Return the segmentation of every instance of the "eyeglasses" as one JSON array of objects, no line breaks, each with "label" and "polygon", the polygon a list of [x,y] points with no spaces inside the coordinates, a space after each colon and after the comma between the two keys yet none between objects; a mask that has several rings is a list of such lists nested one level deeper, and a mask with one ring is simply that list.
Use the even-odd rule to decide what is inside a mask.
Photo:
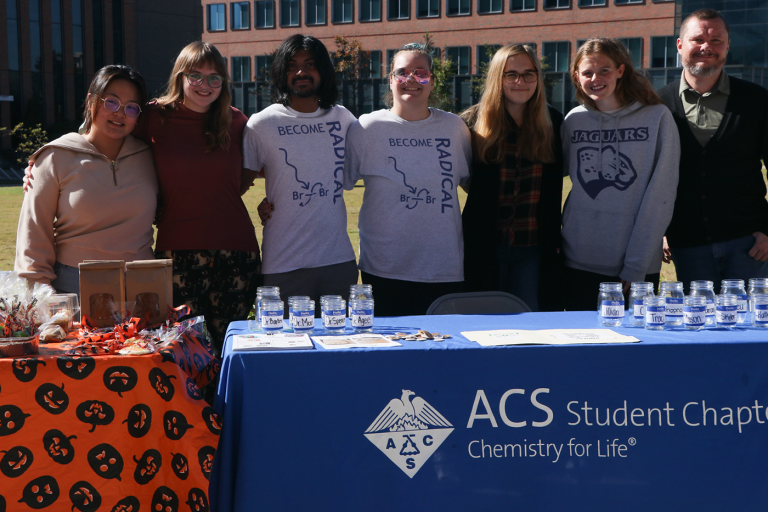
[{"label": "eyeglasses", "polygon": [[190,74],[184,73],[188,80],[188,83],[193,86],[201,86],[206,79],[209,86],[216,89],[221,87],[223,83],[224,79],[221,75],[210,75],[206,76],[198,73],[192,73]]},{"label": "eyeglasses", "polygon": [[522,77],[523,81],[527,83],[533,83],[537,82],[538,78],[538,74],[533,72],[526,72],[521,74],[516,72],[510,71],[503,74],[504,82],[508,84],[513,84],[517,82]]},{"label": "eyeglasses", "polygon": [[126,116],[133,119],[138,117],[142,111],[139,105],[134,102],[129,102],[124,105],[117,99],[113,98],[100,98],[104,103],[104,108],[111,113],[115,113],[119,111],[121,107],[124,107],[124,111]]},{"label": "eyeglasses", "polygon": [[405,83],[412,74],[417,82],[423,85],[429,82],[431,74],[429,70],[421,68],[396,68],[392,74],[400,83]]}]

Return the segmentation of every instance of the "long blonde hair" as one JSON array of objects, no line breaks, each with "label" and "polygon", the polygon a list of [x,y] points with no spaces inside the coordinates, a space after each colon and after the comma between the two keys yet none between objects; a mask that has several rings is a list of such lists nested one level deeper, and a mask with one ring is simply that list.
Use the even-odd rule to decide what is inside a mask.
[{"label": "long blonde hair", "polygon": [[596,103],[584,93],[578,80],[579,66],[582,59],[591,55],[600,54],[610,59],[617,69],[623,64],[624,70],[622,77],[617,80],[614,93],[622,107],[636,100],[643,105],[652,105],[661,104],[662,100],[656,92],[648,79],[634,70],[630,56],[624,44],[620,40],[601,38],[589,39],[578,48],[571,69],[571,78],[574,85],[577,99],[581,104],[585,104],[597,111]]},{"label": "long blonde hair", "polygon": [[196,41],[188,45],[181,51],[176,60],[164,95],[156,100],[161,107],[161,117],[165,118],[169,112],[178,109],[178,103],[184,99],[183,87],[184,73],[188,73],[198,66],[208,65],[214,68],[218,74],[224,78],[219,96],[208,111],[203,126],[205,136],[207,140],[206,152],[212,151],[218,147],[222,149],[228,149],[230,141],[229,131],[231,123],[231,94],[229,88],[230,79],[227,71],[226,62],[218,50],[211,43]]},{"label": "long blonde hair", "polygon": [[554,161],[553,138],[553,127],[546,102],[541,65],[533,48],[527,45],[513,44],[502,47],[496,52],[490,63],[484,90],[481,100],[478,104],[463,112],[460,116],[471,126],[473,133],[473,152],[483,163],[500,163],[504,157],[507,136],[512,128],[511,119],[505,108],[505,98],[503,90],[503,76],[507,61],[511,57],[522,54],[527,55],[535,67],[538,76],[536,90],[524,108],[524,117],[525,127],[518,131],[517,150],[518,155],[529,160],[546,163]]}]

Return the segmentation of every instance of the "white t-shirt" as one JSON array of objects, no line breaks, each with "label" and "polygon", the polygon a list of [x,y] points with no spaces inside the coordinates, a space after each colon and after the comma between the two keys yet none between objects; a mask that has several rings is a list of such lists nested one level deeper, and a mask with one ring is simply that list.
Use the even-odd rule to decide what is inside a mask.
[{"label": "white t-shirt", "polygon": [[431,108],[428,119],[409,122],[384,109],[363,116],[349,129],[343,186],[349,191],[359,179],[364,179],[365,191],[359,218],[360,250],[359,269],[379,277],[418,282],[463,282],[463,244],[461,214],[456,188],[467,183],[472,155],[469,129],[457,115]]},{"label": "white t-shirt", "polygon": [[262,273],[267,274],[282,273],[304,268],[312,268],[336,264],[354,260],[355,256],[346,228],[346,210],[343,194],[343,169],[347,131],[356,118],[344,107],[336,106],[326,110],[320,109],[312,113],[301,113],[279,104],[274,104],[250,117],[245,130],[243,145],[244,167],[254,171],[265,169],[267,199],[275,205],[275,210],[264,228],[262,250]]}]

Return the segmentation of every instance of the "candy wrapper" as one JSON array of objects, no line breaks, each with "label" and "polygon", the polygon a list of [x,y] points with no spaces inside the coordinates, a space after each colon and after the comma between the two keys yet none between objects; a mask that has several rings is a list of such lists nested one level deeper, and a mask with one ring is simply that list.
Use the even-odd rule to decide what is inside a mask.
[{"label": "candy wrapper", "polygon": [[0,276],[0,338],[20,338],[34,336],[37,332],[37,327],[34,316],[37,309],[49,296],[56,292],[51,286],[38,283],[31,284],[24,278],[19,277],[14,271]]}]

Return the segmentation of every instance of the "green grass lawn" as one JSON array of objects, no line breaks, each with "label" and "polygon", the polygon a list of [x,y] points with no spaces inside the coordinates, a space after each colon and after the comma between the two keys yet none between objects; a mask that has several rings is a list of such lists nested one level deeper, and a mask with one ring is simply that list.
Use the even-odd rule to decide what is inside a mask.
[{"label": "green grass lawn", "polygon": [[[18,217],[23,197],[21,186],[17,187],[0,187],[0,270],[12,270],[15,257],[16,230],[18,221]],[[364,191],[363,187],[357,187],[353,190],[345,193],[348,220],[347,227],[348,232],[357,257],[359,249],[358,217]],[[244,201],[255,227],[259,245],[262,241],[262,227],[256,212],[257,206],[265,195],[264,186],[264,180],[256,180],[256,184],[245,194]],[[673,264],[662,264],[662,280],[676,280],[676,275]],[[570,191],[571,181],[567,177],[564,181],[563,194],[563,201]],[[466,199],[466,193],[459,189],[459,199],[463,210]],[[762,170],[765,178],[766,170]]]}]

